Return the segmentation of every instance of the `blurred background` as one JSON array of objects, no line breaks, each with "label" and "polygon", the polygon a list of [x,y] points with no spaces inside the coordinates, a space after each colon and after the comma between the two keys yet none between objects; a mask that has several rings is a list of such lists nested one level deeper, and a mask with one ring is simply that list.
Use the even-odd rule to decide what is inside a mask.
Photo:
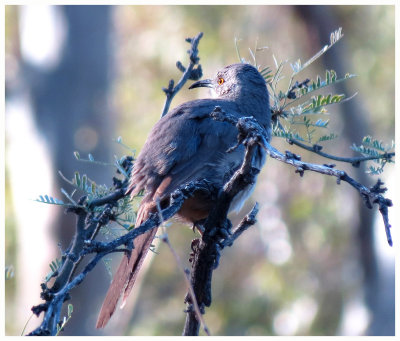
[{"label": "blurred background", "polygon": [[[68,244],[74,232],[75,218],[58,207],[38,203],[31,200],[46,194],[62,199],[60,188],[69,188],[59,175],[60,170],[68,179],[77,170],[100,184],[111,184],[114,169],[77,161],[72,154],[78,150],[82,157],[90,153],[98,160],[108,161],[127,152],[111,140],[121,136],[126,144],[139,151],[148,133],[160,116],[165,97],[162,90],[171,78],[178,80],[181,74],[174,65],[178,59],[186,66],[188,44],[183,39],[204,32],[199,48],[205,78],[213,76],[216,70],[238,60],[233,39],[238,38],[241,56],[251,61],[248,49],[257,45],[269,47],[257,55],[258,64],[275,68],[273,59],[305,62],[329,42],[329,33],[343,27],[344,39],[301,75],[302,79],[325,75],[325,70],[334,69],[340,78],[349,72],[359,76],[329,91],[350,95],[359,92],[354,99],[341,105],[332,106],[330,113],[331,127],[341,137],[326,145],[324,151],[337,155],[352,156],[351,143],[360,144],[362,137],[369,134],[387,143],[394,139],[395,39],[394,6],[35,6],[6,6],[5,39],[6,130],[6,197],[5,266],[12,266],[14,276],[6,281],[6,335],[20,335],[31,314],[30,307],[40,303],[40,283],[50,270],[49,265]],[[236,224],[257,200],[260,205],[257,225],[248,230],[232,247],[223,251],[221,262],[213,277],[213,304],[206,311],[205,320],[213,335],[395,335],[394,249],[388,246],[378,210],[366,210],[357,192],[345,183],[338,186],[335,179],[307,172],[301,179],[290,166],[269,159],[259,178],[255,192],[241,213],[230,218]],[[166,245],[159,245],[158,255],[152,255],[126,308],[118,311],[104,330],[95,330],[95,320],[110,280],[105,266],[99,264],[80,287],[72,291],[73,314],[65,329],[64,335],[181,335],[185,317],[183,301],[186,291],[183,277]],[[172,244],[187,266],[191,240],[197,236],[187,227],[175,223],[168,230]],[[276,137],[271,143],[277,148],[301,154],[306,162],[331,163],[287,144]],[[185,101],[209,95],[205,89],[188,91],[189,82],[173,100],[172,107]],[[364,174],[364,169],[337,164],[365,185],[373,185],[378,178]],[[390,164],[381,177],[389,188],[387,196],[394,199],[394,167]],[[26,334],[41,322],[34,316],[25,329]],[[396,227],[394,208],[389,212],[392,225]],[[290,76],[291,70],[287,64],[285,76]],[[113,267],[118,263],[118,256],[114,256]],[[288,85],[282,80],[282,91]]]}]

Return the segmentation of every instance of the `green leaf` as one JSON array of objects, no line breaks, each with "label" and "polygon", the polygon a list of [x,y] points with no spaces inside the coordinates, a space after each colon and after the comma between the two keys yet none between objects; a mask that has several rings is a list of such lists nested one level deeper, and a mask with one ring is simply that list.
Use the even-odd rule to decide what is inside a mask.
[{"label": "green leaf", "polygon": [[318,127],[325,128],[328,126],[329,122],[329,120],[324,120],[326,121],[319,119],[314,123],[314,126]]},{"label": "green leaf", "polygon": [[293,139],[301,141],[305,141],[304,140],[297,132],[288,131],[277,127],[273,129],[273,136],[275,136],[281,138],[289,139]]},{"label": "green leaf", "polygon": [[74,174],[74,178],[75,182],[74,182],[76,186],[80,188],[81,180],[80,181],[80,176],[79,172],[76,171]]},{"label": "green leaf", "polygon": [[337,138],[338,135],[337,135],[333,133],[329,134],[331,135],[324,135],[320,137],[319,138],[317,142],[320,142],[332,140],[336,138]]},{"label": "green leaf", "polygon": [[[331,70],[330,78],[331,76],[330,81],[332,83],[336,83],[336,80],[337,76],[335,71],[333,70]],[[345,79],[349,79],[350,78],[350,74],[347,78],[345,75]]]},{"label": "green leaf", "polygon": [[383,171],[383,167],[379,167],[369,166],[367,172],[369,174],[376,175],[380,175]]},{"label": "green leaf", "polygon": [[273,78],[272,71],[269,67],[266,67],[260,71],[260,73],[264,79],[265,79],[266,83],[270,83],[271,82]]},{"label": "green leaf", "polygon": [[91,193],[94,194],[96,193],[96,184],[97,183],[93,182],[91,184]]},{"label": "green leaf", "polygon": [[83,175],[81,180],[82,180],[81,186],[82,190],[84,190],[86,193],[87,179],[87,175],[85,174]]},{"label": "green leaf", "polygon": [[296,62],[292,63],[290,63],[290,65],[294,73],[295,74],[299,73],[302,70],[301,61],[299,58]]},{"label": "green leaf", "polygon": [[49,265],[49,266],[51,270],[46,276],[44,280],[46,283],[51,279],[58,270],[62,264],[62,263],[60,259],[54,259]]},{"label": "green leaf", "polygon": [[38,198],[33,201],[36,201],[42,203],[55,205],[66,206],[68,206],[63,201],[53,197],[46,195],[45,196],[41,195],[40,194]]},{"label": "green leaf", "polygon": [[355,151],[360,153],[364,156],[375,157],[371,161],[380,166],[374,166],[370,165],[366,172],[373,175],[378,175],[382,173],[384,168],[387,163],[394,163],[394,160],[388,154],[389,150],[390,152],[394,146],[393,141],[392,141],[391,145],[384,145],[383,142],[375,139],[370,136],[364,137],[360,146],[354,144],[350,148]]},{"label": "green leaf", "polygon": [[10,265],[5,267],[5,279],[8,280],[14,277],[14,269],[12,265]]},{"label": "green leaf", "polygon": [[362,140],[362,142],[360,146],[358,146],[354,144],[351,148],[356,151],[363,153],[368,153],[368,155],[372,155],[369,153],[378,152],[376,153],[381,152],[383,153],[391,151],[394,147],[395,146],[393,140],[390,145],[386,144],[386,145],[381,141],[373,138],[370,136],[365,136]]},{"label": "green leaf", "polygon": [[308,87],[303,87],[297,90],[296,99],[285,104],[283,107],[284,108],[288,107],[289,105],[293,105],[293,103],[297,102],[302,98],[307,95],[309,95],[314,92],[325,87],[356,77],[355,75],[351,74],[346,74],[344,78],[337,79],[336,73],[333,69],[332,71],[326,70],[325,78],[326,77],[325,81],[322,81],[318,75],[316,81],[312,81]]},{"label": "green leaf", "polygon": [[338,95],[339,94],[333,95],[329,94],[326,96],[320,95],[312,97],[311,99],[311,103],[307,105],[303,108],[302,114],[312,114],[310,113],[319,114],[324,113],[324,111],[322,110],[325,106],[341,102],[345,99],[345,95],[342,94]]},{"label": "green leaf", "polygon": [[59,334],[71,318],[72,316],[73,309],[73,305],[72,304],[68,304],[68,313],[67,311],[68,316],[66,317],[64,316],[62,320],[62,322],[57,324],[57,331],[56,336],[60,335]]},{"label": "green leaf", "polygon": [[71,316],[73,312],[73,305],[72,304],[68,304],[68,317],[72,317]]},{"label": "green leaf", "polygon": [[340,26],[340,28],[336,30],[330,34],[330,47],[332,46],[336,43],[344,36],[342,32],[342,28]]},{"label": "green leaf", "polygon": [[372,138],[371,136],[367,136],[363,138],[362,143],[362,144],[370,147],[384,152],[384,151],[388,150],[388,148],[383,146],[383,142]]},{"label": "green leaf", "polygon": [[300,72],[301,71],[307,67],[312,63],[319,58],[325,53],[336,43],[343,37],[342,30],[342,28],[339,28],[339,29],[335,31],[330,34],[330,44],[325,46],[318,52],[306,62],[303,65],[296,73]]}]

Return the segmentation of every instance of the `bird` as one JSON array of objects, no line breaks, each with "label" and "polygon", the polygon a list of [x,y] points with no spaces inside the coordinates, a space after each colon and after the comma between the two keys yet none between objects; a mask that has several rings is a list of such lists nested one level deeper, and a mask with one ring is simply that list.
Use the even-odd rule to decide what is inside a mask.
[{"label": "bird", "polygon": [[[270,137],[271,113],[266,82],[255,66],[243,62],[229,65],[219,70],[213,78],[200,80],[192,84],[189,89],[204,87],[211,88],[212,97],[199,99],[186,102],[171,110],[156,123],[150,132],[145,143],[132,168],[127,193],[133,197],[144,190],[144,196],[138,209],[135,226],[140,226],[151,214],[157,212],[157,202],[164,206],[168,205],[170,194],[183,185],[192,182],[207,180],[217,189],[221,189],[242,163],[245,150],[243,144],[228,152],[228,149],[237,143],[237,129],[230,123],[214,120],[210,115],[216,107],[220,107],[222,111],[238,118],[242,117],[253,116]],[[134,241],[134,247],[130,253],[125,253],[110,285],[99,314],[96,327],[101,329],[107,324],[115,310],[122,295],[122,309],[131,291],[157,230],[155,228],[137,237]],[[216,200],[210,193],[199,190],[191,197],[186,199],[177,214],[178,220],[195,225],[207,217]],[[231,203],[230,212],[239,210],[254,188],[254,183],[238,193]],[[261,169],[266,159],[265,151],[259,147],[252,161],[254,167]]]}]

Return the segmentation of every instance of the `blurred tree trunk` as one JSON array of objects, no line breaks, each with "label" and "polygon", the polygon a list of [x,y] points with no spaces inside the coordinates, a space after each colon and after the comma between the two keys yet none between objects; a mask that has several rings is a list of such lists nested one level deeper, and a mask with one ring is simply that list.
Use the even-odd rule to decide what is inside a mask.
[{"label": "blurred tree trunk", "polygon": [[[50,147],[55,175],[59,170],[68,178],[72,178],[75,170],[88,174],[97,183],[111,183],[112,169],[77,162],[72,154],[76,149],[82,156],[90,152],[97,160],[112,161],[111,144],[115,134],[109,102],[111,55],[111,6],[62,6],[60,9],[65,19],[66,27],[66,39],[59,63],[49,72],[26,62],[24,66],[24,74],[28,76],[28,84],[38,129],[46,138]],[[73,318],[69,322],[64,334],[85,335],[93,335],[97,333],[94,328],[97,311],[101,303],[101,293],[105,292],[110,279],[102,267],[97,267],[82,285],[72,292],[71,302],[74,306]],[[66,215],[60,210],[58,221],[54,226],[57,237],[60,241],[63,249],[67,247],[75,231],[75,216],[71,214]],[[57,176],[57,188],[68,188],[66,183]],[[38,286],[38,302],[40,288]]]},{"label": "blurred tree trunk", "polygon": [[[373,236],[374,218],[374,210],[367,209],[361,199],[357,195],[359,220],[354,238],[359,249],[359,259],[364,275],[364,294],[365,302],[371,314],[371,320],[366,335],[394,335],[395,328],[394,323],[394,304],[395,300],[394,293],[394,277],[384,273],[385,269],[390,273],[394,273],[393,268],[378,268]],[[330,33],[342,26],[340,18],[335,15],[334,7],[330,7],[327,11],[325,6],[295,6],[297,13],[304,21],[308,30],[310,41],[315,43],[315,51],[327,43]],[[342,105],[343,120],[345,120],[343,135],[350,142],[360,143],[363,137],[369,134],[372,130],[365,117],[368,110],[363,104],[358,96]],[[345,40],[344,40],[322,58],[328,70],[334,65],[337,74],[343,76],[352,69],[348,62],[349,58]],[[371,185],[371,179],[365,172],[365,167],[352,169],[356,177],[362,184]],[[348,94],[352,92],[347,88],[347,81],[336,85],[336,92]]]}]

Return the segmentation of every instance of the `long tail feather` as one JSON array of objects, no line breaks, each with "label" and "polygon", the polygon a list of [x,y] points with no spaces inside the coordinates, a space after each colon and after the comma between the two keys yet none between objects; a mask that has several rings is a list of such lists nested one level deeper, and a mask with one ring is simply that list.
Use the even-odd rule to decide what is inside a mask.
[{"label": "long tail feather", "polygon": [[[96,328],[102,328],[107,324],[115,310],[118,302],[122,294],[124,294],[121,309],[125,304],[125,302],[131,291],[140,269],[146,256],[158,228],[155,228],[137,237],[134,241],[134,248],[129,256],[125,252],[105,298],[98,317]],[[148,217],[155,205],[146,204],[142,204],[139,210],[135,226],[138,226],[144,222]]]}]

